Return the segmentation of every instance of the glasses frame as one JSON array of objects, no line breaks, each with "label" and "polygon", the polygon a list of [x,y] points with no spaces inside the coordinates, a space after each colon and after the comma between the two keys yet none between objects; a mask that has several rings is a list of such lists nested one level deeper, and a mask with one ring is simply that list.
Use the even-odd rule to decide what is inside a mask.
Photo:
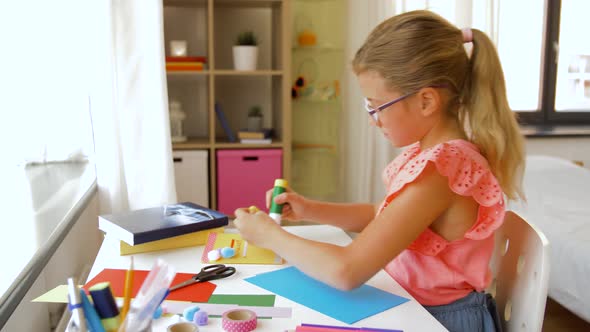
[{"label": "glasses frame", "polygon": [[[378,121],[378,113],[400,101],[404,100],[414,94],[418,93],[421,90],[419,90],[401,96],[395,99],[385,103],[375,108],[371,108],[368,98],[364,98],[365,108],[369,116],[376,122]],[[429,86],[427,87],[436,88],[446,88],[447,86],[446,84],[437,85]]]},{"label": "glasses frame", "polygon": [[365,104],[365,108],[369,116],[371,116],[374,121],[376,122],[379,120],[378,116],[378,112],[382,111],[387,108],[400,101],[418,92],[413,92],[408,94],[407,94],[385,103],[375,108],[371,108],[368,98],[364,98]]}]

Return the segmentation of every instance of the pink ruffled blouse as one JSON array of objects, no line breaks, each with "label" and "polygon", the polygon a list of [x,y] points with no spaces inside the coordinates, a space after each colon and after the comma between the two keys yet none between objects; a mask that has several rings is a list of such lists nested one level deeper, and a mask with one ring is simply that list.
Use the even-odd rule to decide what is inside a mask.
[{"label": "pink ruffled blouse", "polygon": [[492,173],[485,158],[480,154],[478,148],[473,144],[464,140],[452,140],[422,151],[417,143],[409,147],[405,152],[394,159],[384,170],[383,179],[386,185],[388,194],[378,211],[378,215],[393,200],[404,186],[413,182],[424,169],[428,162],[432,162],[440,174],[448,178],[448,182],[452,191],[462,196],[472,196],[479,205],[477,220],[462,238],[450,242],[428,228],[405,250],[401,253],[386,266],[385,270],[419,302],[424,305],[438,305],[447,304],[465,296],[474,290],[482,291],[490,284],[491,274],[488,266],[494,246],[494,231],[502,224],[505,212],[503,194],[498,182]]}]

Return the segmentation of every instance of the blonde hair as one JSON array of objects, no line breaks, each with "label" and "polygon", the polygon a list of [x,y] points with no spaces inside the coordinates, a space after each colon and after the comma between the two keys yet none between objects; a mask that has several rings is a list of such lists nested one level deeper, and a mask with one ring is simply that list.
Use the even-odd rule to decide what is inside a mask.
[{"label": "blonde hair", "polygon": [[521,188],[524,163],[524,141],[519,129],[515,113],[510,109],[506,94],[505,80],[498,55],[492,42],[484,33],[476,29],[472,29],[473,47],[470,59],[465,49],[462,32],[443,18],[432,12],[420,10],[406,13],[392,17],[378,25],[371,33],[356,54],[352,64],[356,74],[366,71],[374,71],[380,74],[392,89],[397,89],[404,93],[414,92],[429,86],[444,85],[450,97],[447,109],[450,115],[455,116],[471,141],[478,146],[481,152],[488,161],[491,169],[509,199],[525,199]]}]

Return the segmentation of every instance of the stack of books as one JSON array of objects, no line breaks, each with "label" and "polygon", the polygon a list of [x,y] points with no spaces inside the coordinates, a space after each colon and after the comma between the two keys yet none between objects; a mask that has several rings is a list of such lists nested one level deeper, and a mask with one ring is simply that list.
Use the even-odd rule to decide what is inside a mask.
[{"label": "stack of books", "polygon": [[206,63],[206,57],[202,56],[194,56],[174,57],[166,56],[166,71],[202,71]]},{"label": "stack of books", "polygon": [[238,137],[241,143],[246,144],[269,144],[272,142],[273,128],[264,128],[259,131],[249,131],[244,129],[238,132]]},{"label": "stack of books", "polygon": [[227,216],[217,211],[206,208],[190,202],[175,204],[138,210],[117,214],[103,215],[99,216],[99,229],[106,233],[106,235],[120,240],[120,254],[124,255],[161,250],[194,246],[204,245],[207,241],[210,232],[223,232],[229,221]]}]

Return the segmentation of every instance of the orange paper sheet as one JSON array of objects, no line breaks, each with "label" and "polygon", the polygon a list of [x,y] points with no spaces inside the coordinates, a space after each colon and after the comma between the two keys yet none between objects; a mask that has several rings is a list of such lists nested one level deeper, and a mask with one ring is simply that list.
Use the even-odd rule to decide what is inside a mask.
[{"label": "orange paper sheet", "polygon": [[[209,298],[216,288],[215,284],[208,282],[199,282],[176,290],[170,293],[166,299],[169,300],[198,302],[207,302]],[[87,292],[90,287],[98,283],[107,281],[111,283],[111,288],[115,297],[123,297],[124,293],[125,274],[127,270],[119,269],[104,269],[83,287]],[[135,297],[149,272],[145,270],[134,270],[132,297]],[[191,278],[194,274],[182,273],[177,273],[171,285],[172,286],[187,280]]]}]

